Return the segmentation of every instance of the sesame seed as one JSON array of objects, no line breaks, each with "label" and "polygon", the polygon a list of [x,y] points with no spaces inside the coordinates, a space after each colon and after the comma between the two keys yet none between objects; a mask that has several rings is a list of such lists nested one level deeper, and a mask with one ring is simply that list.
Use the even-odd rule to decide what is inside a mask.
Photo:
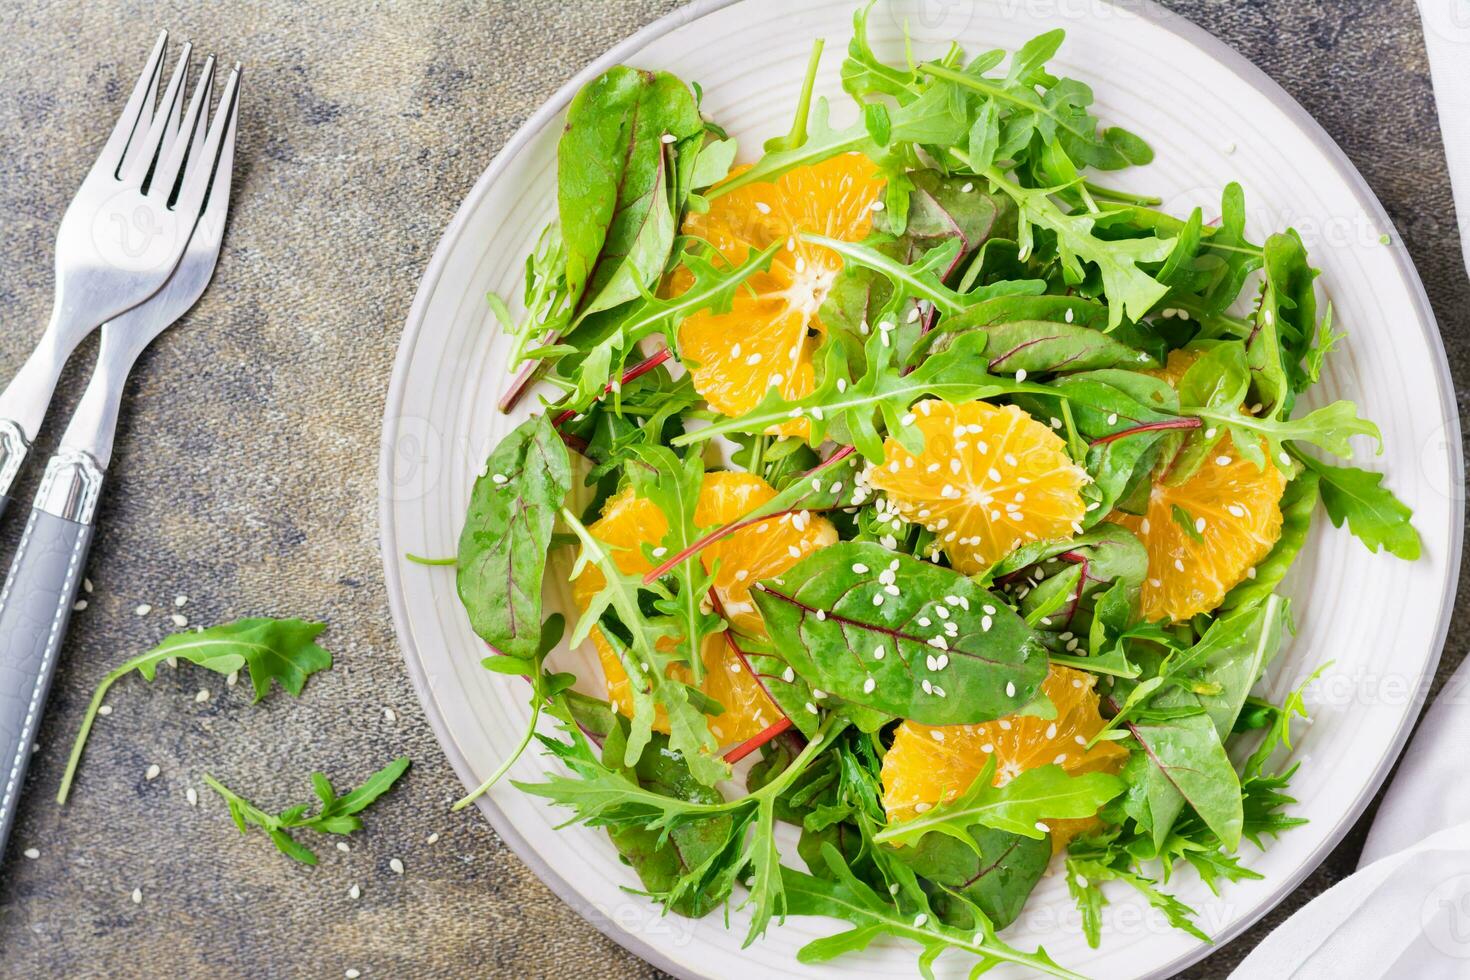
[{"label": "sesame seed", "polygon": [[982,752],[988,754],[992,754],[994,751],[994,745],[991,743],[986,743],[981,746]]},{"label": "sesame seed", "polygon": [[1048,422],[1053,429],[1061,429],[1063,424],[1060,418],[1055,417],[1051,417]]},{"label": "sesame seed", "polygon": [[921,913],[915,917],[914,924],[915,928],[924,926],[928,920],[928,915],[925,913]]},{"label": "sesame seed", "polygon": [[982,607],[983,612],[988,615],[994,615],[997,611],[995,607],[991,605],[987,604]]},{"label": "sesame seed", "polygon": [[1054,758],[1053,763],[1060,766],[1064,764],[1067,758],[1065,753],[1060,753]]},{"label": "sesame seed", "polygon": [[1255,579],[1257,575],[1257,571],[1256,567],[1252,567],[1247,570],[1246,575],[1248,579]]},{"label": "sesame seed", "polygon": [[440,838],[440,834],[437,832],[431,832],[426,839],[426,843],[430,845],[437,843]]},{"label": "sesame seed", "polygon": [[[182,608],[188,603],[189,599],[187,595],[180,594],[175,597],[174,604],[177,608]],[[87,591],[91,591],[90,586]]]},{"label": "sesame seed", "polygon": [[865,564],[859,563],[855,563],[851,566],[853,572],[860,575],[867,573],[869,569]]},{"label": "sesame seed", "polygon": [[826,613],[825,610],[819,609],[816,612],[816,619],[819,621],[825,621],[826,617]]},{"label": "sesame seed", "polygon": [[192,787],[186,788],[186,800],[190,806],[197,806],[198,802],[198,797],[197,790]]},{"label": "sesame seed", "polygon": [[508,478],[504,474],[496,473],[491,478],[493,483],[497,485],[504,485],[508,482]]},{"label": "sesame seed", "polygon": [[134,611],[136,616],[142,617],[148,615],[152,610],[151,605],[144,603],[137,606]]},{"label": "sesame seed", "polygon": [[1176,558],[1173,563],[1174,567],[1176,571],[1183,572],[1184,568],[1182,560]]},{"label": "sesame seed", "polygon": [[771,209],[768,203],[762,202],[756,202],[755,207],[761,214],[765,214],[767,215],[771,213]]},{"label": "sesame seed", "polygon": [[1014,698],[1016,695],[1016,688],[1013,682],[1008,681],[1005,689],[1007,698]]},{"label": "sesame seed", "polygon": [[355,900],[361,897],[361,889],[359,885],[353,884],[348,891],[349,898]]},{"label": "sesame seed", "polygon": [[1207,525],[1205,518],[1201,517],[1196,519],[1194,526],[1197,533],[1203,533]]},{"label": "sesame seed", "polygon": [[335,846],[338,850],[344,853],[350,853],[350,846],[346,842],[338,841]]},{"label": "sesame seed", "polygon": [[236,670],[227,675],[226,682],[228,687],[232,688],[237,685],[239,678],[239,671]]},{"label": "sesame seed", "polygon": [[111,706],[105,704],[98,709],[98,714],[104,717],[111,715],[113,710]]},{"label": "sesame seed", "polygon": [[40,856],[40,851],[36,848],[32,847],[24,850],[23,855],[30,860],[37,860]]},{"label": "sesame seed", "polygon": [[926,694],[931,694],[932,696],[933,690],[932,683],[927,679],[923,679],[921,682],[921,687]]},{"label": "sesame seed", "polygon": [[1049,740],[1055,738],[1057,731],[1057,727],[1054,722],[1049,724],[1045,732],[1045,738]]},{"label": "sesame seed", "polygon": [[966,193],[972,192],[974,190],[974,186],[973,182],[967,182],[961,186],[961,192]]},{"label": "sesame seed", "polygon": [[198,703],[203,703],[208,701],[210,697],[210,692],[206,689],[200,689],[196,694],[194,700]]},{"label": "sesame seed", "polygon": [[815,715],[819,713],[817,708],[813,702],[807,701],[804,706],[807,711],[812,714]]},{"label": "sesame seed", "polygon": [[1117,424],[1118,419],[1118,415],[1115,413],[1111,413],[1107,418],[1107,424],[1111,426]]},{"label": "sesame seed", "polygon": [[399,875],[403,875],[405,871],[404,864],[400,859],[395,857],[390,860],[389,864],[390,870]]},{"label": "sesame seed", "polygon": [[131,893],[131,899],[134,904],[141,904],[143,896],[141,888],[135,887]]},{"label": "sesame seed", "polygon": [[874,594],[872,601],[873,606],[881,606],[884,600],[884,596],[882,592],[879,592]]},{"label": "sesame seed", "polygon": [[983,632],[988,632],[991,628],[993,624],[993,618],[989,615],[983,615],[981,622],[981,627]]},{"label": "sesame seed", "polygon": [[175,613],[170,616],[171,620],[175,626],[182,629],[188,626],[188,619],[183,615]]},{"label": "sesame seed", "polygon": [[870,205],[870,209],[876,212],[884,210],[885,205],[883,201],[877,200]]},{"label": "sesame seed", "polygon": [[152,764],[147,767],[144,776],[145,780],[151,781],[157,778],[161,772],[160,766],[156,764]]},{"label": "sesame seed", "polygon": [[876,685],[876,681],[872,676],[868,676],[865,680],[863,686],[864,693],[872,693]]},{"label": "sesame seed", "polygon": [[1215,460],[1216,464],[1220,466],[1228,466],[1231,462],[1231,458],[1227,455],[1220,455]]},{"label": "sesame seed", "polygon": [[1044,833],[1049,833],[1051,828],[1043,822],[1039,821],[1035,825],[1036,829]]},{"label": "sesame seed", "polygon": [[1017,382],[1024,382],[1027,376],[1026,370],[1024,369],[1018,369],[1015,373],[1015,378]]},{"label": "sesame seed", "polygon": [[396,713],[392,707],[383,707],[383,715],[386,721],[393,723],[397,721],[397,717]]},{"label": "sesame seed", "polygon": [[997,468],[993,467],[988,468],[987,476],[993,481],[998,481],[1001,479],[1001,475]]},{"label": "sesame seed", "polygon": [[666,133],[661,136],[661,142],[668,144],[676,143],[677,137],[670,133]]},{"label": "sesame seed", "polygon": [[781,675],[784,682],[789,683],[793,683],[795,679],[794,669],[789,666],[787,666]]},{"label": "sesame seed", "polygon": [[88,605],[87,600],[82,599],[75,602],[72,607],[74,611],[82,611],[86,609]]},{"label": "sesame seed", "polygon": [[885,655],[885,648],[881,645],[876,646],[873,652],[873,656],[875,660],[882,660]]},{"label": "sesame seed", "polygon": [[1073,309],[1069,307],[1065,311],[1065,321],[1071,324],[1074,320],[1074,313]]},{"label": "sesame seed", "polygon": [[95,590],[91,579],[83,577],[83,589],[86,593],[90,594]]}]

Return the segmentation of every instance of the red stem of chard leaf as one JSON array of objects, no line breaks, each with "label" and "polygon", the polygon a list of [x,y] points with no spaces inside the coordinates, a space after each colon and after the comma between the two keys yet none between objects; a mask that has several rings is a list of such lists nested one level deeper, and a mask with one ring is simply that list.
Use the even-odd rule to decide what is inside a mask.
[{"label": "red stem of chard leaf", "polygon": [[1149,431],[1176,429],[1194,429],[1202,426],[1202,420],[1194,417],[1190,417],[1158,422],[1146,423],[1128,428],[1097,438],[1091,442],[1090,446],[1106,444],[1133,434]]},{"label": "red stem of chard leaf", "polygon": [[[515,376],[510,386],[500,400],[497,406],[502,413],[509,413],[525,394],[529,388],[535,376],[544,365],[543,361],[529,361],[522,366]],[[553,337],[550,342],[555,343],[560,337]]]},{"label": "red stem of chard leaf", "polygon": [[750,738],[731,749],[724,756],[725,762],[733,764],[746,757],[792,727],[793,723],[788,716],[783,718]]},{"label": "red stem of chard leaf", "polygon": [[[711,531],[645,574],[643,584],[651,584],[683,561],[697,554],[708,546],[745,527],[793,512],[797,509],[792,509],[755,518],[743,518]],[[843,446],[830,457],[803,474],[799,479],[805,479],[844,459],[856,451],[854,446]]]},{"label": "red stem of chard leaf", "polygon": [[[672,356],[672,352],[666,347],[661,347],[657,352],[625,371],[618,383],[608,382],[604,387],[603,394],[611,393],[616,383],[618,386],[625,385],[669,360]],[[553,420],[553,426],[558,429],[577,414],[576,409],[566,409],[557,415]]]}]

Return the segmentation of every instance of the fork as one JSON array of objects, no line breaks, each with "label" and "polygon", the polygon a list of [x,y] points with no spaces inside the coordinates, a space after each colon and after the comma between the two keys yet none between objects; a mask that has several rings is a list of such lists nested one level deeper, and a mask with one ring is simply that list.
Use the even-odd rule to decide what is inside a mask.
[{"label": "fork", "polygon": [[97,366],[42,479],[27,524],[0,595],[0,857],[12,826],[33,741],[93,534],[93,521],[106,469],[111,461],[115,428],[126,380],[138,356],[156,336],[191,308],[208,285],[217,261],[228,210],[237,123],[240,68],[232,70],[206,134],[205,122],[215,73],[213,57],[205,62],[191,105],[167,154],[182,175],[177,199],[197,202],[182,257],[164,286],[142,303],[109,320],[102,329]]},{"label": "fork", "polygon": [[[191,46],[186,43],[161,101],[156,100],[168,39],[164,30],[155,43],[143,71],[102,150],[64,214],[56,240],[54,301],[50,320],[38,345],[0,396],[0,513],[5,509],[14,482],[43,419],[65,361],[84,337],[101,324],[146,300],[162,286],[181,257],[200,212],[207,175],[183,174],[185,142],[175,139],[181,127],[180,106],[185,87]],[[184,125],[199,114],[197,94]]]}]

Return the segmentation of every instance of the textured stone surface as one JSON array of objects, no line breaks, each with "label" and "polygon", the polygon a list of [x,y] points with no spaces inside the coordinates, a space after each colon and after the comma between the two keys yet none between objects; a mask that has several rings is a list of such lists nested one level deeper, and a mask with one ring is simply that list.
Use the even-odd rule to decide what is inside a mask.
[{"label": "textured stone surface", "polygon": [[[673,5],[671,1],[364,4],[265,2],[249,5],[67,1],[7,5],[0,13],[0,234],[1,375],[17,367],[48,313],[54,228],[159,25],[248,64],[235,211],[214,285],[194,312],[156,344],[135,373],[90,571],[97,590],[74,622],[10,851],[0,872],[0,976],[339,976],[350,966],[369,976],[653,975],[550,894],[478,818],[446,812],[460,789],[420,713],[390,633],[376,544],[376,452],[382,402],[396,344],[419,275],[458,202],[512,130],[581,65]],[[1431,292],[1458,380],[1468,376],[1470,289],[1462,266],[1419,27],[1410,0],[1344,0],[1322,5],[1273,0],[1177,0],[1168,4],[1228,41],[1281,82],[1342,143],[1392,213]],[[70,739],[92,687],[109,667],[165,635],[176,594],[193,622],[211,623],[254,613],[325,618],[338,667],[314,680],[300,701],[278,694],[251,708],[245,690],[199,670],[165,671],[151,687],[132,677],[115,688],[68,808],[51,802]],[[326,846],[315,870],[282,859],[262,837],[241,838],[200,778],[205,771],[276,807],[308,799],[307,773],[320,767],[343,784],[406,752],[417,764],[398,790],[376,807],[346,855]],[[1222,977],[1270,925],[1351,870],[1361,843],[1360,827],[1266,924],[1217,952],[1188,975]],[[53,420],[65,418],[95,349],[87,345],[68,374]],[[1451,635],[1445,668],[1460,660],[1466,633]],[[20,522],[6,521],[0,554],[7,561]]]}]

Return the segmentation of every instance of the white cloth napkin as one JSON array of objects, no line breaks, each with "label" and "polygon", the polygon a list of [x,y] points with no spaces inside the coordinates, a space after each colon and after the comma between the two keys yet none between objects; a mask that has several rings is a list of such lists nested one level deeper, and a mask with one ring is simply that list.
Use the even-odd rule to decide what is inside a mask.
[{"label": "white cloth napkin", "polygon": [[[1369,980],[1400,977],[1427,980],[1470,977],[1470,663],[1459,667],[1426,715],[1411,742],[1371,828],[1357,872],[1313,900],[1275,930],[1239,965],[1232,978],[1292,978],[1296,980]],[[1470,55],[1470,0],[1418,0],[1451,180],[1467,263],[1470,267]]]}]

